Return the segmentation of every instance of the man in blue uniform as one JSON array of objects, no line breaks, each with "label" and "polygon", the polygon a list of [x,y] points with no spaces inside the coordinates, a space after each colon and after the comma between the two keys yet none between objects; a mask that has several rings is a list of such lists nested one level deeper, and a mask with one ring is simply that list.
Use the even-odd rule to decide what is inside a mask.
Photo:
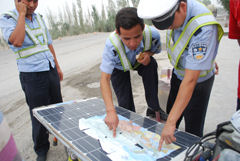
[{"label": "man in blue uniform", "polygon": [[[109,37],[106,42],[105,48],[103,53],[102,62],[100,66],[101,71],[101,80],[100,82],[102,95],[106,106],[106,110],[107,114],[104,122],[108,125],[109,129],[113,131],[114,137],[116,134],[116,130],[118,123],[118,118],[113,104],[112,95],[110,84],[110,79],[117,98],[119,106],[123,107],[127,109],[135,112],[135,108],[134,104],[130,78],[130,74],[129,70],[134,69],[142,78],[143,82],[145,91],[145,95],[148,106],[150,108],[156,112],[156,118],[159,122],[160,119],[165,120],[167,116],[160,108],[158,98],[158,81],[157,64],[156,60],[151,56],[154,54],[160,52],[161,48],[160,40],[160,36],[157,30],[144,24],[142,19],[137,16],[137,8],[128,7],[122,9],[117,13],[115,21],[116,31],[112,33]],[[142,58],[136,59],[136,55],[140,55],[140,52]]]},{"label": "man in blue uniform", "polygon": [[19,1],[15,0],[16,9],[13,10],[2,15],[0,19],[0,26],[5,40],[16,56],[18,69],[20,73],[19,75],[22,88],[25,94],[27,104],[29,106],[32,123],[32,134],[34,145],[34,149],[37,154],[37,161],[45,161],[47,157],[47,153],[49,149],[48,132],[32,114],[32,109],[36,107],[62,102],[62,98],[60,88],[60,82],[63,78],[63,74],[59,66],[53,47],[51,38],[41,15],[34,13],[34,12],[38,5],[38,0],[23,0]]},{"label": "man in blue uniform", "polygon": [[223,34],[222,28],[216,21],[211,12],[202,4],[195,0],[140,0],[138,8],[138,16],[142,18],[151,19],[155,27],[161,30],[168,29],[167,36],[167,50],[170,61],[174,67],[172,75],[170,92],[167,105],[167,112],[169,115],[166,123],[161,134],[161,138],[159,144],[159,149],[161,149],[163,142],[168,144],[177,140],[174,136],[175,128],[178,127],[183,116],[185,121],[185,130],[190,133],[194,134],[201,137],[203,135],[204,123],[209,99],[214,79],[214,61],[217,54],[219,42]]}]

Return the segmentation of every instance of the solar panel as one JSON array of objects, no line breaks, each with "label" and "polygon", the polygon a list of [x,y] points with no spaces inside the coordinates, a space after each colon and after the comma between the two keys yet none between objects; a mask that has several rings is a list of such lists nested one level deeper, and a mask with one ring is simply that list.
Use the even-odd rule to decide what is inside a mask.
[{"label": "solar panel", "polygon": [[[105,114],[105,105],[102,99],[96,98],[90,98],[92,99],[72,101],[34,109],[33,112],[34,116],[54,135],[67,147],[71,149],[81,160],[106,161],[111,161],[106,152],[102,148],[99,141],[86,134],[85,132],[79,129],[79,119],[83,118],[87,119],[93,116],[99,116]],[[142,127],[152,132],[160,134],[163,128],[163,124],[159,123],[154,120],[141,116],[136,113],[127,110],[121,107],[115,106],[117,113],[137,124]],[[176,145],[180,146],[181,148],[162,158],[157,159],[157,161],[165,161],[172,160],[175,158],[190,146],[199,140],[199,138],[188,133],[176,130],[175,135],[177,139]]]}]

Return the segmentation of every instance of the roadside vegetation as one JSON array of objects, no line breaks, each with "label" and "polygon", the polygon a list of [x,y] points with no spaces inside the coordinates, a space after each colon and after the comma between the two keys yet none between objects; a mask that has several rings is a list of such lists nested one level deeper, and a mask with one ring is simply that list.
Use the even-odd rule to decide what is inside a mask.
[{"label": "roadside vegetation", "polygon": [[7,44],[6,43],[0,33],[0,47],[5,48],[7,48]]},{"label": "roadside vegetation", "polygon": [[[57,16],[53,15],[53,14],[49,9],[47,13],[47,19],[44,19],[48,21],[50,34],[51,34],[53,39],[59,38],[60,37],[76,35],[84,33],[99,32],[110,32],[114,30],[115,28],[114,23],[115,25],[115,16],[117,12],[120,8],[130,6],[130,0],[108,0],[108,3],[106,7],[103,3],[100,11],[98,10],[97,9],[95,5],[93,5],[88,9],[87,13],[83,13],[82,3],[81,0],[76,0],[75,3],[71,4],[72,6],[71,8],[68,3],[66,3],[63,10],[59,10]],[[139,0],[131,0],[132,3],[136,8],[137,4],[138,6]]]}]

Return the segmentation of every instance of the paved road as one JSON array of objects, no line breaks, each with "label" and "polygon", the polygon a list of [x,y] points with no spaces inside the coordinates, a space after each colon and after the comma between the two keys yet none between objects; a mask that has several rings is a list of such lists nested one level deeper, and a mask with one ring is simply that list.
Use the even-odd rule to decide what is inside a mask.
[{"label": "paved road", "polygon": [[[99,88],[93,89],[85,88],[89,84],[98,86],[98,82],[99,78],[99,69],[98,65],[101,59],[101,54],[103,50],[105,41],[109,33],[94,33],[77,36],[64,38],[63,39],[54,41],[54,45],[59,62],[65,75],[65,79],[62,83],[62,91],[64,100],[79,99],[95,96],[100,96]],[[15,59],[10,50],[0,50],[0,109],[4,114],[11,128],[20,151],[26,161],[32,161],[36,157],[32,149],[31,132],[31,125],[28,108],[26,105],[23,93],[21,89],[18,77],[18,73]],[[224,36],[220,45],[217,61],[221,71],[215,80],[207,114],[205,129],[205,133],[214,130],[217,124],[221,122],[229,119],[235,110],[237,90],[237,69],[240,56],[240,48],[235,40],[229,40],[226,36]],[[64,151],[63,146],[59,146],[57,147],[52,147],[49,153],[49,161],[66,160],[62,155]],[[136,107],[143,106],[141,103],[144,98],[142,98],[139,89],[134,89],[136,98],[140,97],[136,102]],[[140,80],[135,81],[140,84]],[[138,113],[142,113],[141,109]],[[183,129],[183,125],[181,125],[181,129]],[[162,61],[160,58],[158,61]],[[163,64],[159,64],[160,67]]]}]

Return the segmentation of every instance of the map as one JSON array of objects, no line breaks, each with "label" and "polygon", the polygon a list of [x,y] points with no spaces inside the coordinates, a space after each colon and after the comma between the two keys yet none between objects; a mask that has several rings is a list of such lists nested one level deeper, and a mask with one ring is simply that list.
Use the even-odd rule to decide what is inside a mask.
[{"label": "map", "polygon": [[167,155],[176,150],[180,148],[180,147],[174,144],[163,144],[161,151],[158,151],[158,146],[160,138],[160,135],[152,132],[134,123],[128,119],[118,114],[119,120],[119,124],[117,130],[117,134],[115,138],[113,136],[113,132],[109,130],[107,126],[104,122],[105,115],[101,116],[94,116],[87,119],[81,118],[79,121],[79,126],[80,130],[84,130],[84,132],[94,138],[99,140],[102,148],[107,153],[109,158],[114,161],[127,161],[125,160],[133,161],[137,161],[141,160],[148,161],[154,161]]}]

